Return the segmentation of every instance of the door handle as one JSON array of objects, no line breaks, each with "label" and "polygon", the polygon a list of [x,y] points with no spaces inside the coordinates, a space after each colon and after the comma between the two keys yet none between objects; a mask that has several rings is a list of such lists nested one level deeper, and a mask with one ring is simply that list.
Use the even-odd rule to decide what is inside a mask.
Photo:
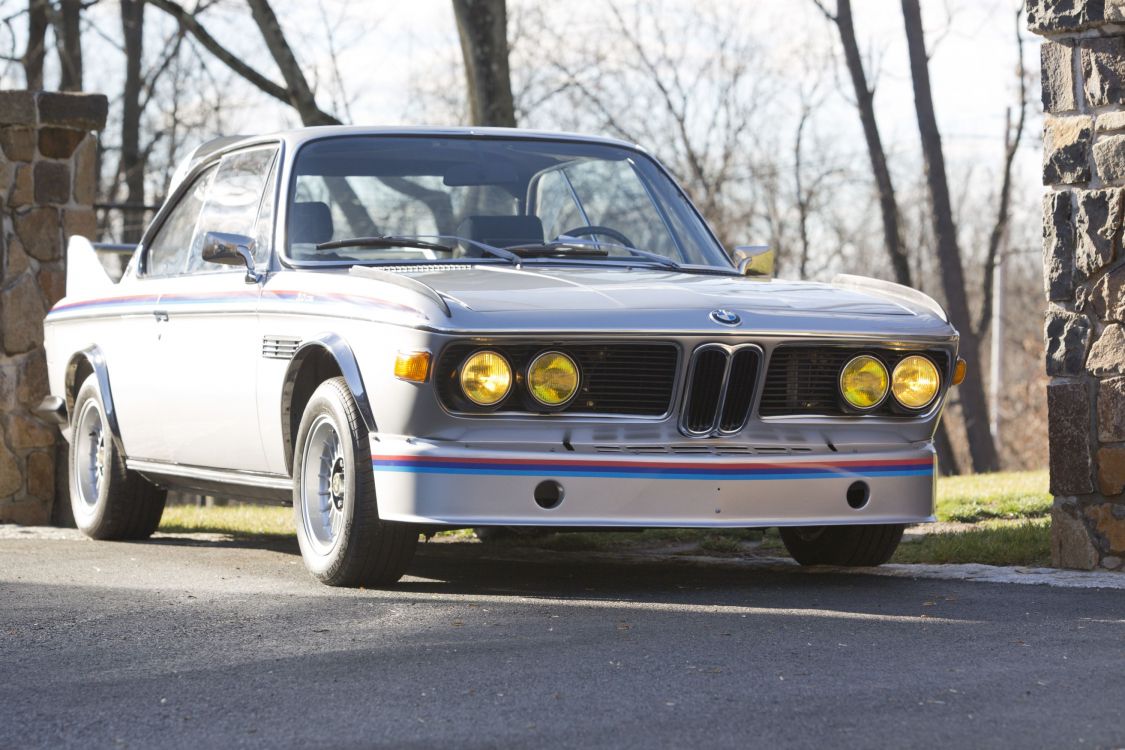
[{"label": "door handle", "polygon": [[157,322],[167,322],[169,319],[168,312],[161,310],[154,310],[153,314]]}]

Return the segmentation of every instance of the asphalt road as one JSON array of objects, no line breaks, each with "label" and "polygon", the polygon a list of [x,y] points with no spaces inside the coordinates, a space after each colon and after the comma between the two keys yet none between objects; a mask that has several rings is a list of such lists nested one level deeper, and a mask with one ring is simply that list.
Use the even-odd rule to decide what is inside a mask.
[{"label": "asphalt road", "polygon": [[786,569],[736,570],[654,562],[582,562],[580,556],[552,552],[537,560],[517,559],[470,544],[428,545],[401,586],[386,592],[324,589],[306,576],[294,544],[284,540],[252,544],[181,538],[134,544],[42,539],[0,540],[0,747],[431,747],[1073,747],[1125,747],[1125,592],[811,573]]}]

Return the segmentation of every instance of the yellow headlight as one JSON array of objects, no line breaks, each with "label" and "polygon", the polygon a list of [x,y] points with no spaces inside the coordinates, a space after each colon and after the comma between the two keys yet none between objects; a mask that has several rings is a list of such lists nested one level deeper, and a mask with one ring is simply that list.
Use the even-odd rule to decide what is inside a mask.
[{"label": "yellow headlight", "polygon": [[492,351],[480,351],[470,356],[463,364],[460,371],[460,383],[465,396],[478,405],[489,406],[499,403],[509,393],[512,382],[512,373],[511,368],[504,356]]},{"label": "yellow headlight", "polygon": [[892,377],[892,391],[896,400],[905,407],[912,409],[921,409],[932,403],[940,388],[940,375],[936,367],[930,359],[919,355],[910,355],[899,362],[894,369]]},{"label": "yellow headlight", "polygon": [[866,410],[876,407],[881,403],[887,394],[889,377],[885,367],[877,358],[867,355],[862,355],[854,358],[845,365],[840,374],[839,383],[841,393],[847,402],[857,409]]},{"label": "yellow headlight", "polygon": [[577,365],[570,357],[559,352],[546,352],[536,357],[528,368],[528,388],[534,399],[547,406],[559,406],[569,401],[577,393],[580,378]]}]

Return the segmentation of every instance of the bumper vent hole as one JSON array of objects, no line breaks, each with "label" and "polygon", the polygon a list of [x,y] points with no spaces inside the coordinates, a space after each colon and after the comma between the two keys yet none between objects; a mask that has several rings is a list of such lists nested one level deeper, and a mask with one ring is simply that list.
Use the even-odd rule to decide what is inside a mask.
[{"label": "bumper vent hole", "polygon": [[535,489],[533,496],[535,501],[538,506],[546,510],[550,510],[560,505],[564,497],[564,489],[561,484],[553,480],[546,480],[538,484]]},{"label": "bumper vent hole", "polygon": [[851,508],[858,510],[866,506],[870,497],[870,489],[866,482],[860,481],[856,481],[849,486],[846,493],[846,501]]}]

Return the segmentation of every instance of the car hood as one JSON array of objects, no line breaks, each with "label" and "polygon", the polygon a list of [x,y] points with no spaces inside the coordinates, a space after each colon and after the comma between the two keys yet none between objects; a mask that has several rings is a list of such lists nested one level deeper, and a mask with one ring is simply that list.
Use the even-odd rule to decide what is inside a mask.
[{"label": "car hood", "polygon": [[885,289],[871,289],[855,283],[821,283],[632,268],[579,268],[477,265],[451,268],[387,270],[425,285],[448,303],[451,320],[461,331],[471,327],[512,329],[554,327],[576,330],[599,327],[635,330],[725,330],[724,326],[709,318],[712,310],[729,310],[739,317],[738,329],[844,332],[870,331],[948,335],[952,332],[939,307],[923,295],[900,287],[907,294],[899,295]]}]

